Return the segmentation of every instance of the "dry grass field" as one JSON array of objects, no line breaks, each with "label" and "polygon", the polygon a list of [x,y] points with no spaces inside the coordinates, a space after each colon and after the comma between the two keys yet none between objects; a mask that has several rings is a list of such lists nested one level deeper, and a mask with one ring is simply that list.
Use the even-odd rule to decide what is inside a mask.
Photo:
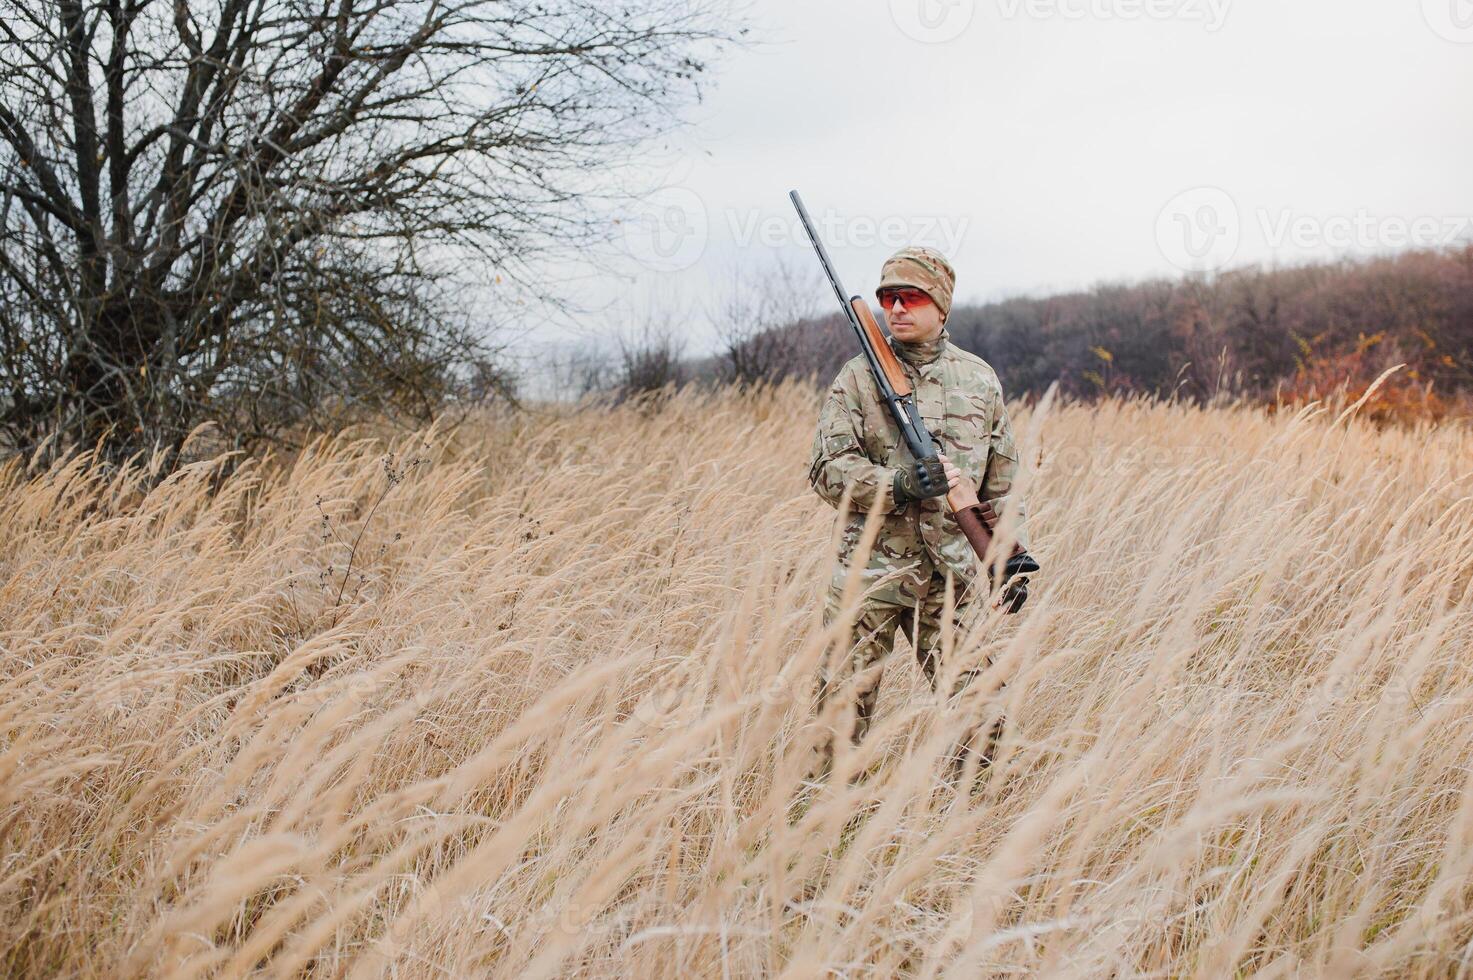
[{"label": "dry grass field", "polygon": [[[875,733],[823,788],[803,785],[820,728],[809,712],[811,676],[838,634],[819,625],[835,517],[804,482],[818,396],[795,385],[748,395],[680,395],[665,408],[485,418],[450,431],[318,442],[289,460],[199,462],[153,486],[146,461],[121,474],[76,461],[46,472],[0,467],[0,971],[13,976],[634,977],[1473,976],[1473,431],[1457,427],[1376,430],[1327,408],[1277,413],[1132,401],[1015,411],[1028,463],[1034,551],[1045,567],[1021,616],[985,618],[950,643],[948,670],[991,657],[992,667],[958,699],[932,696],[902,640],[888,669]],[[944,778],[953,738],[978,716],[1004,710],[1011,721],[996,764],[972,788]]]}]

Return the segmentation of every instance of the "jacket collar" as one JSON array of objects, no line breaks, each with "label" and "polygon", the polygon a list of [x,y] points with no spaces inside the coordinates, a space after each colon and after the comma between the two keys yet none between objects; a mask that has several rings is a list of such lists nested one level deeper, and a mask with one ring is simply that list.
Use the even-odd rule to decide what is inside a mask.
[{"label": "jacket collar", "polygon": [[931,341],[923,342],[903,342],[892,336],[890,339],[891,347],[899,358],[918,368],[936,361],[946,348],[949,338],[949,332],[943,327],[941,333]]}]

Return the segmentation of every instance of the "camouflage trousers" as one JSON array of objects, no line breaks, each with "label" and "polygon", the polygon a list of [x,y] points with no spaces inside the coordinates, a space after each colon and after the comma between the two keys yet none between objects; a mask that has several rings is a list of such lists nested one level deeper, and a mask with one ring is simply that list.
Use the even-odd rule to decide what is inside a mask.
[{"label": "camouflage trousers", "polygon": [[[869,601],[862,606],[847,643],[818,671],[816,709],[820,714],[837,691],[852,690],[855,701],[855,717],[850,740],[857,745],[869,731],[879,693],[884,661],[893,653],[897,630],[903,630],[933,691],[941,664],[945,593],[945,575],[933,570],[926,594],[911,606]],[[972,601],[971,595],[958,587],[952,601],[956,602],[951,618],[953,638],[960,639],[976,615],[985,609],[986,601]],[[957,673],[952,695],[960,693],[991,664],[987,661]],[[825,600],[823,622],[826,627],[838,617],[840,594],[831,588]],[[831,737],[821,744],[818,772],[825,775],[832,766],[833,742]],[[954,763],[964,763],[977,730],[969,730],[960,741]],[[989,733],[982,761],[988,761],[1001,731],[1002,719],[998,719]]]}]

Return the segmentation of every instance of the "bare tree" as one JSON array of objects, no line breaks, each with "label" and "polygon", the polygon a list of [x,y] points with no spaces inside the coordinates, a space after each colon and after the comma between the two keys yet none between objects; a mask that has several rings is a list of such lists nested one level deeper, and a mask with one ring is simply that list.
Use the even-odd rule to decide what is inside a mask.
[{"label": "bare tree", "polygon": [[722,345],[725,380],[742,386],[780,380],[799,369],[804,342],[799,323],[814,316],[821,286],[816,276],[789,262],[777,260],[767,272],[758,275],[738,265],[731,270],[725,296],[709,314]]},{"label": "bare tree", "polygon": [[177,442],[202,418],[221,418],[239,441],[267,437],[333,407],[427,407],[449,392],[488,382],[487,317],[463,314],[465,279],[529,284],[529,261],[554,249],[588,244],[599,228],[582,199],[591,179],[672,122],[669,108],[699,94],[698,78],[732,30],[712,0],[315,0],[0,0],[0,440],[27,449],[54,433],[63,441],[104,442],[118,450]]}]

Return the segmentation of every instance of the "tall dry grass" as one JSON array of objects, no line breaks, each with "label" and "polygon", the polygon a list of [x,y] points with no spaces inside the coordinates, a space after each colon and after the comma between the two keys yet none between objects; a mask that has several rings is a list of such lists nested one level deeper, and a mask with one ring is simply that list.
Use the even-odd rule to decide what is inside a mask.
[{"label": "tall dry grass", "polygon": [[[114,474],[80,460],[34,475],[15,462],[0,471],[0,956],[9,975],[617,976],[1344,975],[1459,976],[1473,972],[1473,602],[1473,440],[1466,429],[1378,431],[1310,409],[1291,416],[1131,401],[1017,414],[1032,472],[1033,549],[1046,568],[1025,611],[950,639],[949,670],[990,657],[993,668],[951,704],[933,698],[900,641],[872,735],[821,789],[802,784],[820,728],[809,715],[809,678],[836,635],[818,624],[835,516],[804,484],[816,396],[787,386],[751,395],[680,396],[664,409],[500,418],[396,440],[321,441],[291,460],[198,463],[155,485],[145,464]],[[971,790],[944,778],[955,734],[1001,709],[1011,721],[997,764]]]}]

